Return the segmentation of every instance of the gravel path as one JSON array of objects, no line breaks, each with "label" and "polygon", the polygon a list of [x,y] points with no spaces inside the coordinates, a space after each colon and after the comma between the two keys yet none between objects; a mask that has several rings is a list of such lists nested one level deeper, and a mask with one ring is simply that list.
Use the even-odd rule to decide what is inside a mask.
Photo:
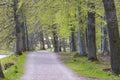
[{"label": "gravel path", "polygon": [[79,77],[76,75],[70,70],[66,67],[64,65],[61,61],[58,60],[60,59],[58,59],[56,54],[52,52],[46,51],[41,51],[37,52],[31,52],[27,55],[27,59],[25,69],[25,73],[21,79],[19,80],[86,80],[82,77]]}]

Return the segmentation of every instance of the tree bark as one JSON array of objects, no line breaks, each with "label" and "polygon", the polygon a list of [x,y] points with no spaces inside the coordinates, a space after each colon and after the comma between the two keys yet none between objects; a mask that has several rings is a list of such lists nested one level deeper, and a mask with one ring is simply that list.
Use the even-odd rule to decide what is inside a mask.
[{"label": "tree bark", "polygon": [[16,43],[16,53],[17,55],[21,55],[23,50],[23,43],[22,38],[22,34],[21,30],[23,30],[21,28],[20,15],[18,12],[18,0],[13,0],[13,4],[14,4],[13,8],[14,12],[14,21],[15,29]]},{"label": "tree bark", "polygon": [[66,52],[66,42],[64,38],[63,37],[62,42],[63,52]]},{"label": "tree bark", "polygon": [[45,49],[44,36],[43,31],[41,31],[40,34],[40,50],[45,50]]},{"label": "tree bark", "polygon": [[59,50],[61,53],[62,49],[62,42],[60,38],[59,40]]},{"label": "tree bark", "polygon": [[[91,60],[97,60],[96,53],[96,41],[95,28],[95,12],[93,11],[89,11],[88,14],[88,59]],[[95,7],[94,3],[88,3],[88,7],[90,7],[92,9],[96,8]]]},{"label": "tree bark", "polygon": [[29,37],[29,50],[32,51],[35,49],[34,46],[34,34],[30,34]]},{"label": "tree bark", "polygon": [[24,15],[24,21],[25,33],[25,38],[26,50],[29,51],[29,44],[28,35],[28,31],[26,23],[26,17]]},{"label": "tree bark", "polygon": [[116,75],[120,74],[120,42],[119,38],[120,40],[119,35],[119,31],[117,17],[116,13],[116,9],[115,5],[114,0],[102,0],[105,10],[105,12],[107,23],[108,32],[109,38],[110,47],[111,59],[111,65],[113,74],[118,74]]},{"label": "tree bark", "polygon": [[80,18],[80,7],[78,5],[78,18],[79,16],[78,21],[78,27],[79,25],[78,30],[78,42],[77,46],[78,44],[77,54],[83,56],[87,55],[86,54],[86,50],[85,41],[85,37],[84,33],[85,35],[84,29],[82,32],[81,28],[83,28],[79,26],[81,26],[81,22],[82,22]]},{"label": "tree bark", "polygon": [[75,38],[75,29],[73,28],[71,28],[71,32],[70,41],[70,51],[72,52],[76,51],[76,47]]},{"label": "tree bark", "polygon": [[103,51],[101,51],[103,55],[108,54],[109,53],[108,48],[107,33],[107,31],[106,27],[102,27],[102,40],[101,44],[102,42],[101,50]]},{"label": "tree bark", "polygon": [[56,31],[53,31],[53,40],[54,52],[59,52],[59,43],[57,33]]},{"label": "tree bark", "polygon": [[26,51],[27,50],[26,47],[26,41],[25,30],[25,26],[23,21],[21,24],[22,37],[23,48],[22,51]]}]

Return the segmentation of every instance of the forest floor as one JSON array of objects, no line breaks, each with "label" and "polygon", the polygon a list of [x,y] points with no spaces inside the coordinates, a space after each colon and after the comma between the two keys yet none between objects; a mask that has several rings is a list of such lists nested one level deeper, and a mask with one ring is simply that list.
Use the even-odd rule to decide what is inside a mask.
[{"label": "forest floor", "polygon": [[96,61],[92,61],[88,60],[87,56],[75,56],[76,52],[61,52],[57,55],[59,55],[59,58],[63,61],[61,62],[65,62],[63,63],[77,74],[81,76],[84,76],[85,78],[85,80],[120,80],[120,76],[116,76],[112,74],[111,70],[110,61],[110,56],[108,55],[102,55],[98,53],[97,58],[99,59]]},{"label": "forest floor", "polygon": [[19,79],[22,80],[90,80],[88,79],[87,79],[81,76],[79,76],[66,67],[58,58],[58,55],[52,52],[46,51],[40,51],[38,52],[29,52],[31,53],[27,54],[27,58],[25,66],[25,74]]}]

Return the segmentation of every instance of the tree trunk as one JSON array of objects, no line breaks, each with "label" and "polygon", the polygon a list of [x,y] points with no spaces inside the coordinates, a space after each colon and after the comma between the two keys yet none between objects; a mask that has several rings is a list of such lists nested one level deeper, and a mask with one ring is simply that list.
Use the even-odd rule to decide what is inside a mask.
[{"label": "tree trunk", "polygon": [[22,51],[26,51],[27,50],[26,47],[26,40],[25,31],[25,27],[24,22],[22,22],[21,27],[22,35],[22,39],[23,47]]},{"label": "tree trunk", "polygon": [[116,75],[120,74],[120,42],[119,38],[120,40],[119,35],[119,31],[117,18],[115,5],[114,0],[102,0],[104,5],[106,18],[107,20],[107,24],[109,39],[110,46],[111,60],[111,65],[113,74],[118,74]]},{"label": "tree trunk", "polygon": [[24,15],[24,21],[25,33],[25,38],[26,50],[29,51],[29,44],[28,35],[28,31],[26,23],[26,17]]},{"label": "tree trunk", "polygon": [[29,44],[28,39],[28,34],[26,22],[26,15],[25,17],[22,7],[20,10],[21,22],[21,29],[22,35],[23,47],[23,51],[25,51],[29,50],[29,46],[28,48]]},{"label": "tree trunk", "polygon": [[64,38],[63,37],[62,42],[63,52],[66,52],[66,42]]},{"label": "tree trunk", "polygon": [[[96,53],[96,44],[95,31],[95,12],[93,11],[89,11],[88,14],[88,59],[91,60],[97,60]],[[92,9],[94,9],[95,8],[94,3],[88,3],[88,6]]]},{"label": "tree trunk", "polygon": [[108,54],[109,53],[108,48],[107,33],[107,31],[106,27],[102,27],[102,46],[101,47],[102,51],[101,51],[103,55]]},{"label": "tree trunk", "polygon": [[[104,55],[108,55],[109,54],[108,43],[107,35],[108,37],[107,33],[108,35],[106,26],[102,21],[101,23],[101,34],[102,32],[101,41],[101,54]],[[105,21],[105,16],[103,17],[100,18]]]},{"label": "tree trunk", "polygon": [[21,26],[20,20],[20,16],[17,11],[18,9],[18,0],[13,0],[14,7],[13,5],[14,13],[14,21],[15,29],[16,43],[16,54],[21,55],[22,53],[23,46],[22,39]]},{"label": "tree trunk", "polygon": [[40,34],[40,50],[45,50],[45,49],[44,36],[43,31],[41,31]]},{"label": "tree trunk", "polygon": [[29,37],[29,50],[32,51],[34,50],[34,34],[30,34]]},{"label": "tree trunk", "polygon": [[62,49],[62,42],[60,38],[59,40],[59,50],[61,53]]},{"label": "tree trunk", "polygon": [[71,32],[70,41],[70,51],[72,52],[76,51],[76,47],[75,38],[75,29],[73,28],[71,28]]},{"label": "tree trunk", "polygon": [[56,31],[53,31],[53,40],[54,52],[59,52],[59,43],[57,33]]},{"label": "tree trunk", "polygon": [[[78,27],[79,25],[78,30],[78,42],[77,46],[78,44],[77,54],[83,56],[87,55],[86,54],[86,50],[85,41],[85,37],[84,33],[85,34],[83,29],[83,33],[82,30],[80,28],[81,24],[80,13],[80,7],[78,7],[78,17],[79,15],[78,22]],[[81,28],[82,28],[82,27],[81,26]]]}]

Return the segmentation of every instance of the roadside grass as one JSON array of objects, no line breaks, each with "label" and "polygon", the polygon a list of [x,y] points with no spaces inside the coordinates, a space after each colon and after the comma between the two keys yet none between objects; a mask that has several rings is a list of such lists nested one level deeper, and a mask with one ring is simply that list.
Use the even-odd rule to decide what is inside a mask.
[{"label": "roadside grass", "polygon": [[0,48],[0,54],[3,55],[1,54],[5,55],[4,54],[12,53],[8,50],[1,50]]},{"label": "roadside grass", "polygon": [[86,58],[88,57],[79,57],[81,56],[77,57],[73,57],[75,53],[73,52],[74,53],[69,52],[65,52],[66,53],[64,53],[64,52],[60,53],[60,59],[71,69],[76,73],[79,75],[84,76],[91,79],[86,79],[88,80],[120,80],[120,77],[119,76],[111,75],[113,74],[109,71],[103,71],[103,69],[109,69],[110,67],[110,62],[108,62],[94,61],[96,62],[90,61]]},{"label": "roadside grass", "polygon": [[[2,67],[5,77],[5,79],[0,79],[1,80],[16,80],[20,78],[23,74],[24,73],[24,69],[23,68],[25,67],[23,67],[25,63],[26,58],[25,57],[26,52],[24,53],[22,53],[24,54],[20,56],[12,55],[8,57],[4,58],[0,60],[2,65]],[[13,65],[6,70],[5,71],[5,66],[4,65],[9,63],[13,63],[15,65]]]}]

